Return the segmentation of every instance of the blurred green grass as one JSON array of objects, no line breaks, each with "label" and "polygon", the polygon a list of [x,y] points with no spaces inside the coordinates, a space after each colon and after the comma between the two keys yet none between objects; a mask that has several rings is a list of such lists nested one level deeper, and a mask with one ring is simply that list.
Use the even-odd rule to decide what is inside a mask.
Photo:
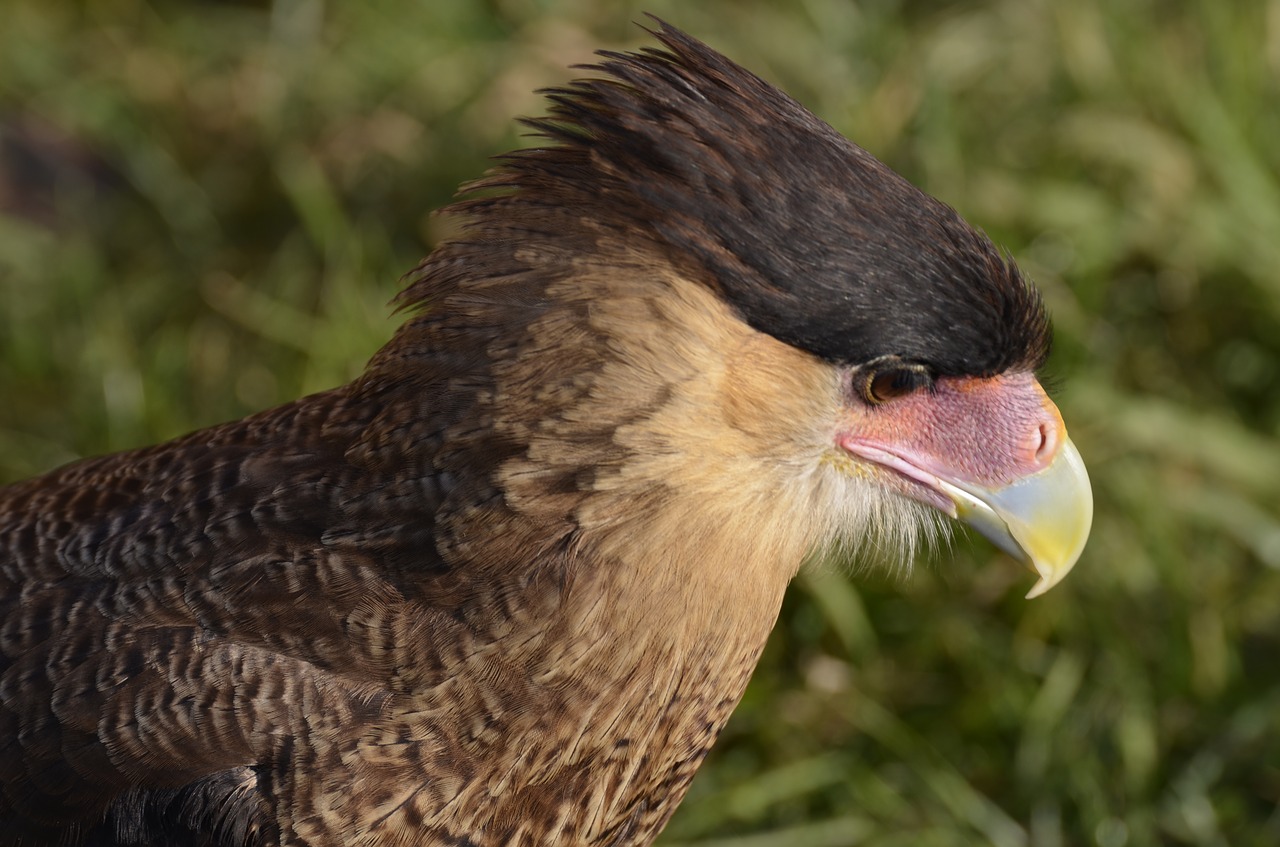
[{"label": "blurred green grass", "polygon": [[1092,543],[1069,580],[1039,601],[1021,599],[1031,580],[981,543],[966,542],[906,577],[827,570],[806,575],[792,595],[746,699],[664,838],[667,843],[747,847],[847,845],[1272,845],[1280,842],[1280,133],[1280,1],[1000,0],[963,4],[910,0],[600,4],[571,0],[216,3],[8,0],[0,42],[0,481],[18,479],[77,457],[164,439],[349,379],[395,327],[384,304],[436,235],[430,212],[518,140],[512,117],[542,110],[533,89],[562,82],[594,49],[646,43],[633,21],[652,10],[780,84],[841,130],[993,234],[1040,284],[1055,314],[1057,398],[1093,476],[1098,509]]}]

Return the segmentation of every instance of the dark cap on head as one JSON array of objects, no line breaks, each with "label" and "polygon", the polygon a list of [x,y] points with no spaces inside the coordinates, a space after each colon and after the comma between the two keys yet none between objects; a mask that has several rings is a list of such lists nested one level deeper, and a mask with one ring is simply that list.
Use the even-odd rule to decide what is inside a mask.
[{"label": "dark cap on head", "polygon": [[856,364],[889,355],[924,364],[938,375],[991,375],[1012,368],[1035,369],[1047,356],[1051,331],[1038,293],[988,239],[946,205],[926,195],[773,86],[680,31],[664,24],[656,35],[668,50],[646,49],[634,54],[605,53],[594,69],[607,75],[548,92],[554,104],[548,118],[526,122],[559,144],[509,155],[501,172],[485,184],[509,186],[535,203],[542,192],[548,201],[570,205],[601,223],[644,233],[668,249],[672,260],[717,290],[756,329],[828,360]]}]

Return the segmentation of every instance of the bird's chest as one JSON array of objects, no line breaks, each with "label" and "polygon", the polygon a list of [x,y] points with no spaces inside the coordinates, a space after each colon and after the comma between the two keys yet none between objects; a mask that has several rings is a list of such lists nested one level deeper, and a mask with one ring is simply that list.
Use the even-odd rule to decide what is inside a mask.
[{"label": "bird's chest", "polygon": [[712,665],[694,661],[683,667],[664,666],[659,674],[638,672],[615,688],[589,693],[554,722],[542,721],[516,745],[523,751],[534,750],[534,760],[522,779],[512,781],[506,802],[498,809],[489,828],[497,837],[492,844],[521,843],[526,833],[530,844],[568,844],[621,846],[648,844],[671,816],[740,697],[758,655],[756,648]]},{"label": "bird's chest", "polygon": [[376,767],[398,788],[379,809],[369,809],[369,844],[397,843],[412,831],[416,843],[496,847],[510,845],[642,845],[650,842],[672,814],[741,695],[762,648],[766,627],[751,638],[726,640],[723,631],[690,642],[672,637],[587,638],[567,640],[555,632],[545,636],[568,649],[526,652],[526,662],[517,668],[493,657],[510,654],[509,648],[480,651],[475,661],[428,695],[406,702],[395,727],[381,734],[392,745],[367,744],[360,755],[365,766]]}]

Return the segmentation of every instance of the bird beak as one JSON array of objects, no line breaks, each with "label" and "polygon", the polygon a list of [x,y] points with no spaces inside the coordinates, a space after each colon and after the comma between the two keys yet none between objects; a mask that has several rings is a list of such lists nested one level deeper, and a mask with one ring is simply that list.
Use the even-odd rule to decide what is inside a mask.
[{"label": "bird beak", "polygon": [[1033,598],[1046,592],[1064,578],[1079,558],[1088,537],[1092,521],[1093,501],[1089,478],[1080,454],[1068,437],[1064,439],[1054,460],[1040,472],[1018,479],[1003,488],[990,488],[970,483],[939,480],[938,490],[952,501],[958,519],[975,529],[1003,550],[1030,567],[1040,577],[1026,597]]},{"label": "bird beak", "polygon": [[1040,578],[1027,596],[1038,597],[1063,579],[1080,557],[1092,524],[1092,491],[1081,456],[1068,437],[1059,411],[1032,374],[1021,372],[986,378],[946,377],[936,380],[929,391],[917,391],[868,410],[852,406],[846,429],[838,434],[838,444],[849,454],[897,476],[883,479],[902,493],[973,527],[1010,555],[1028,565]]}]

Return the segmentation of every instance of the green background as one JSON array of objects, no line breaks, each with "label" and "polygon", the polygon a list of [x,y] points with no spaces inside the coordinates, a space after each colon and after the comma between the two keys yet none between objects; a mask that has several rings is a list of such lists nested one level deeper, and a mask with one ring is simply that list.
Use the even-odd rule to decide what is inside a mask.
[{"label": "green background", "polygon": [[832,124],[993,235],[1041,286],[1055,316],[1054,393],[1094,479],[1097,513],[1092,541],[1072,577],[1041,600],[1022,599],[1033,579],[984,543],[963,539],[908,574],[830,568],[801,578],[743,704],[664,838],[667,844],[768,845],[1272,845],[1280,843],[1280,100],[1280,2],[1116,0],[945,2],[595,2],[591,0],[410,0],[256,3],[5,0],[0,40],[0,480],[18,479],[75,458],[161,440],[350,379],[396,326],[384,304],[439,232],[430,212],[518,140],[512,117],[542,111],[533,89],[564,82],[593,49],[646,44],[634,21],[653,10],[782,86]]}]

